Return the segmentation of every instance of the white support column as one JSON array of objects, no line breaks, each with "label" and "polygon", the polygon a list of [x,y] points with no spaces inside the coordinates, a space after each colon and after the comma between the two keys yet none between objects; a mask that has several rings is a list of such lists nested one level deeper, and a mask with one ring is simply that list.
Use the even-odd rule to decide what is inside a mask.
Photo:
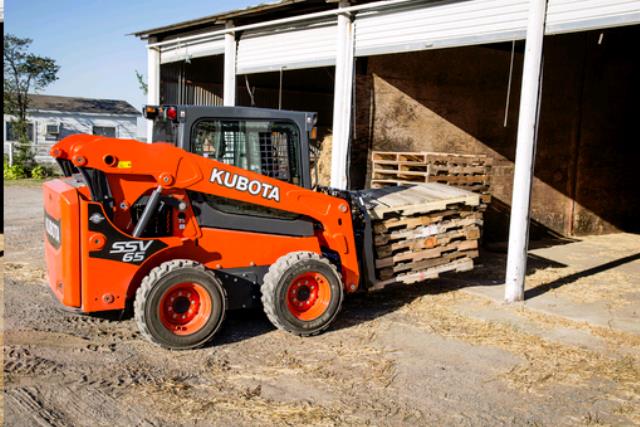
[{"label": "white support column", "polygon": [[[147,67],[147,104],[152,105],[158,105],[160,102],[160,53],[159,48],[147,48],[147,55],[148,62]],[[147,142],[151,144],[153,133],[153,120],[147,120]]]},{"label": "white support column", "polygon": [[[235,32],[225,33],[224,72],[224,77],[223,102],[224,106],[235,106],[236,90],[236,62],[237,44],[235,34]],[[227,28],[233,28],[233,22],[229,21],[225,24]]]},{"label": "white support column", "polygon": [[[337,44],[334,91],[333,134],[331,168],[331,186],[340,189],[347,189],[347,160],[349,149],[352,108],[353,76],[354,70],[354,25],[349,12],[338,14],[337,33]],[[349,3],[341,0],[339,7],[348,7]]]},{"label": "white support column", "polygon": [[530,0],[529,14],[526,41],[520,103],[514,176],[509,235],[509,242],[505,283],[505,301],[510,302],[520,301],[524,299],[524,285],[526,270],[530,213],[530,204],[532,184],[534,175],[535,149],[537,135],[542,56],[547,0]]}]

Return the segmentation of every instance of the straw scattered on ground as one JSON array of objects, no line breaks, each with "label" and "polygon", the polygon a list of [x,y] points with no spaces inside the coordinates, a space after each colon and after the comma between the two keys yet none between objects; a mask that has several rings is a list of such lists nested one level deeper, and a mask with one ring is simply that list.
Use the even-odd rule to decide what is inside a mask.
[{"label": "straw scattered on ground", "polygon": [[[430,296],[417,299],[403,309],[420,325],[433,333],[453,339],[461,340],[470,344],[496,347],[522,357],[523,361],[503,376],[514,388],[531,393],[544,393],[547,387],[555,383],[575,387],[593,387],[597,381],[615,384],[606,393],[606,397],[625,403],[636,402],[634,409],[625,409],[630,418],[640,421],[640,353],[628,354],[617,351],[617,346],[623,343],[637,347],[640,343],[639,337],[619,332],[608,331],[604,328],[589,327],[594,333],[610,342],[606,352],[595,351],[581,347],[559,343],[522,330],[506,322],[477,319],[459,313],[455,307],[462,306],[468,307],[478,303],[476,297],[456,292]],[[559,325],[582,328],[577,322],[563,321],[521,308],[513,308],[537,324],[541,328],[559,327]],[[488,300],[478,304],[486,305]],[[501,305],[500,310],[507,309]]]}]

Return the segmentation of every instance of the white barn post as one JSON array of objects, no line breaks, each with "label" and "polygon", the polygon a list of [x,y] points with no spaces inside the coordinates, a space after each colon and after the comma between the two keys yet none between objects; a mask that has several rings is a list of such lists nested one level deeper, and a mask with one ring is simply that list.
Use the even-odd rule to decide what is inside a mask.
[{"label": "white barn post", "polygon": [[505,286],[505,302],[523,301],[524,297],[524,285],[526,270],[530,213],[530,204],[535,158],[535,148],[537,135],[542,56],[547,0],[530,0],[529,14],[526,40],[518,124],[516,153],[510,221],[509,240]]},{"label": "white barn post", "polygon": [[[236,90],[236,60],[237,46],[235,32],[225,33],[224,42],[224,71],[223,94],[223,106],[235,106]],[[233,23],[230,21],[226,23],[226,27],[229,28],[233,27]]]},{"label": "white barn post", "polygon": [[[148,48],[147,51],[147,104],[152,105],[158,105],[160,102],[160,56],[161,54],[158,48]],[[147,143],[151,143],[153,135],[153,120],[147,120]]]},{"label": "white barn post", "polygon": [[[334,91],[332,156],[331,161],[331,186],[340,189],[347,189],[347,161],[350,135],[354,64],[354,25],[349,12],[338,13],[337,44]],[[341,1],[338,7],[343,8],[350,4],[346,1]]]}]

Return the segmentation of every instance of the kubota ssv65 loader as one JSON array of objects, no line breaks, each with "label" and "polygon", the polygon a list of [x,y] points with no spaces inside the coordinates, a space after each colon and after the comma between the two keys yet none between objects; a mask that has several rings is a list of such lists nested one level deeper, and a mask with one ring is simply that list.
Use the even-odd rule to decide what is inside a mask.
[{"label": "kubota ssv65 loader", "polygon": [[155,120],[155,138],[166,143],[148,143],[87,135],[69,136],[50,149],[66,176],[44,184],[45,226],[45,250],[50,286],[58,300],[69,309],[84,313],[123,309],[132,302],[136,321],[143,335],[156,344],[173,349],[195,348],[208,342],[220,327],[227,310],[261,305],[274,326],[299,335],[313,335],[327,328],[339,312],[344,296],[374,281],[371,232],[365,209],[352,193],[311,187],[309,140],[315,120],[315,114],[246,108],[178,106],[150,107],[145,107],[146,118]]}]

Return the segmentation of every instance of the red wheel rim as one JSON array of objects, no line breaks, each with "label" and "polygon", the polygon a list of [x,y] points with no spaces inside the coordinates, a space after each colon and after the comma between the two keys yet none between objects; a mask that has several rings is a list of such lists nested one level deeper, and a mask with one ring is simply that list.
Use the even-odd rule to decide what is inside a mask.
[{"label": "red wheel rim", "polygon": [[200,330],[207,322],[211,316],[212,308],[212,300],[205,288],[198,284],[193,282],[186,282],[173,285],[167,289],[160,300],[159,309],[159,315],[162,325],[168,330],[176,335],[187,335],[192,334]]},{"label": "red wheel rim", "polygon": [[305,272],[295,277],[291,282],[287,290],[287,306],[291,314],[299,320],[308,321],[314,320],[320,317],[327,309],[331,300],[331,289],[330,284],[326,277],[322,274],[317,272]]}]

